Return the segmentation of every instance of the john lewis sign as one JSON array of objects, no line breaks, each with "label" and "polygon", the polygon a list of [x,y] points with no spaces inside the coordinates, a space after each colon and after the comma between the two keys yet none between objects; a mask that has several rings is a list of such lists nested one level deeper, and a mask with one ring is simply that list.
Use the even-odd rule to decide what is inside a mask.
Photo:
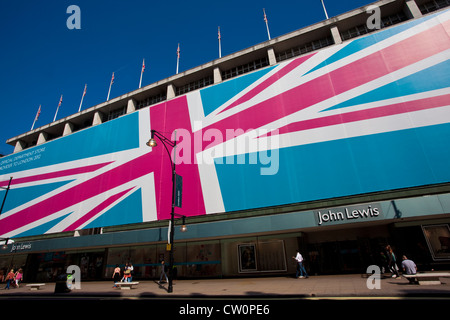
[{"label": "john lewis sign", "polygon": [[371,203],[369,204],[359,205],[343,207],[335,208],[323,209],[325,210],[314,211],[315,218],[318,226],[344,223],[369,221],[376,220],[380,220],[384,218],[380,203]]},{"label": "john lewis sign", "polygon": [[10,252],[18,252],[22,251],[31,250],[32,248],[32,244],[30,243],[19,243],[17,244],[13,243]]}]

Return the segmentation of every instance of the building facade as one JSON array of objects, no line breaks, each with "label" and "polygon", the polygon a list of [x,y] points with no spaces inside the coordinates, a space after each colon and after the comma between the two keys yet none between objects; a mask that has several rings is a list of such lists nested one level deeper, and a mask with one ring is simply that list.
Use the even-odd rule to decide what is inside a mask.
[{"label": "building facade", "polygon": [[[423,269],[449,268],[450,262],[450,88],[450,12],[447,1],[407,1],[385,0],[374,3],[381,11],[379,28],[370,27],[371,11],[363,7],[187,71],[6,141],[16,146],[14,154],[0,158],[0,186],[11,188],[0,191],[0,196],[5,202],[0,218],[0,237],[15,240],[0,251],[0,267],[25,267],[25,281],[49,281],[69,264],[79,265],[84,279],[109,279],[116,264],[133,263],[136,277],[146,279],[157,278],[160,260],[169,258],[166,249],[172,200],[172,160],[183,186],[175,212],[186,217],[188,232],[175,231],[175,263],[178,277],[210,277],[291,274],[296,271],[292,257],[298,247],[305,257],[310,274],[365,272],[368,265],[380,263],[380,252],[387,243],[393,245],[398,255],[407,254]],[[146,145],[154,129],[178,144],[166,151],[162,144],[151,148]]]}]

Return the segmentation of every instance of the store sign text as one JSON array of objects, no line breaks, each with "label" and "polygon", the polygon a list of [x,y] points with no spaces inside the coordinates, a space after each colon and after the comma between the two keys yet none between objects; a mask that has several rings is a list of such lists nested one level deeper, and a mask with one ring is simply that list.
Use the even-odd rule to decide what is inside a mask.
[{"label": "store sign text", "polygon": [[316,221],[319,226],[326,224],[330,224],[350,222],[361,222],[367,220],[373,220],[378,219],[383,217],[383,213],[379,204],[370,204],[366,205],[362,205],[352,206],[340,208],[334,208],[317,211],[315,211],[315,215]]},{"label": "store sign text", "polygon": [[20,243],[16,244],[12,244],[11,251],[9,252],[15,252],[27,250],[31,250],[32,248],[32,244],[30,243]]}]

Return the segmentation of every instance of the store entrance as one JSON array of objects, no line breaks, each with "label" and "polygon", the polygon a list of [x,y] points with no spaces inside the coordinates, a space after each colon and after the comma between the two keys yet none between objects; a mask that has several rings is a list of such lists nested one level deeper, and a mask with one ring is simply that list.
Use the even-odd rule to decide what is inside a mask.
[{"label": "store entrance", "polygon": [[371,239],[362,239],[360,240],[336,241],[308,245],[308,251],[310,259],[310,269],[312,274],[331,274],[354,273],[363,273],[369,265],[377,264],[377,253],[383,245],[375,241],[375,245],[371,245]]},{"label": "store entrance", "polygon": [[380,253],[383,247],[389,242],[387,230],[376,228],[367,230],[357,229],[353,229],[330,231],[322,233],[309,234],[306,242],[304,246],[305,254],[309,261],[306,262],[312,275],[329,274],[365,273],[368,266],[380,263]]}]

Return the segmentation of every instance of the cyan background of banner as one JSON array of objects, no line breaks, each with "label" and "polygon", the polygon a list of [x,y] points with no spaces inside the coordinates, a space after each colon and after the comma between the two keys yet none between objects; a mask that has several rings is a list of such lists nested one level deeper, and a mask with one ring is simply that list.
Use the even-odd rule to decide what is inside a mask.
[{"label": "cyan background of banner", "polygon": [[[96,126],[90,127],[74,133],[22,151],[2,158],[0,159],[3,161],[9,158],[14,158],[26,153],[33,152],[33,150],[45,147],[45,151],[41,153],[40,159],[24,163],[17,167],[12,167],[5,170],[0,170],[0,175],[7,175],[14,172],[37,168],[66,162],[83,159],[139,147],[139,117],[138,113],[132,113]],[[86,165],[90,165],[87,161]]]},{"label": "cyan background of banner", "polygon": [[232,165],[226,164],[226,159],[216,159],[216,168],[226,211],[231,211],[338,197],[417,186],[442,183],[450,181],[450,124],[432,126],[331,141],[280,149],[279,158],[279,172],[275,175],[260,175],[261,166],[257,164],[240,164]]}]

